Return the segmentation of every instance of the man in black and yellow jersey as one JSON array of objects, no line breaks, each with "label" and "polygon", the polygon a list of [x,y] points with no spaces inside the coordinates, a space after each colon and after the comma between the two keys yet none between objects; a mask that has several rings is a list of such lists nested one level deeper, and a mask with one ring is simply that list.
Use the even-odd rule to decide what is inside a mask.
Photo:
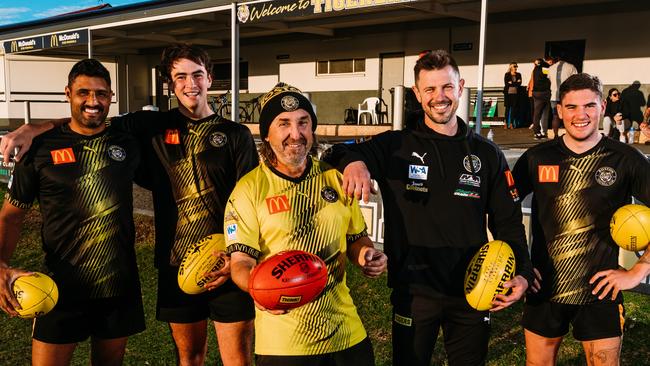
[{"label": "man in black and yellow jersey", "polygon": [[32,364],[65,365],[69,363],[77,343],[91,337],[92,364],[119,365],[122,361],[128,336],[144,331],[144,316],[134,246],[134,232],[132,198],[132,183],[140,158],[137,142],[131,136],[106,127],[104,121],[109,111],[112,95],[109,72],[97,60],[87,59],[75,64],[69,74],[65,95],[70,104],[72,118],[70,124],[58,127],[37,138],[31,150],[15,167],[0,216],[0,307],[10,315],[15,315],[18,304],[11,291],[13,280],[29,272],[9,267],[9,260],[16,246],[25,215],[35,198],[39,201],[43,220],[42,237],[46,265],[59,289],[59,302],[51,312],[34,320],[32,347]]},{"label": "man in black and yellow jersey", "polygon": [[[526,299],[522,323],[525,330],[527,365],[550,365],[555,363],[561,342],[572,324],[574,338],[582,342],[588,365],[619,365],[624,319],[623,297],[620,291],[634,287],[650,274],[650,250],[646,252],[630,270],[618,269],[618,248],[609,235],[609,222],[616,209],[631,202],[631,195],[646,203],[650,203],[650,163],[638,150],[598,133],[598,125],[605,109],[600,81],[597,77],[582,73],[570,77],[559,86],[560,100],[557,110],[567,132],[562,137],[533,147],[522,155],[513,169],[516,185],[522,197],[532,193],[533,246],[531,256],[538,277]],[[650,135],[647,127],[642,133]]]},{"label": "man in black and yellow jersey", "polygon": [[258,305],[255,322],[255,352],[257,366],[282,365],[374,365],[372,347],[350,296],[345,280],[346,257],[358,265],[368,277],[378,277],[386,268],[386,255],[374,249],[366,233],[366,226],[357,201],[347,197],[341,187],[341,174],[309,153],[314,148],[317,119],[311,104],[296,88],[281,83],[261,98],[260,135],[263,140],[261,152],[265,162],[243,177],[237,184],[226,207],[226,240],[231,258],[232,280],[246,291],[251,269],[259,262],[281,251],[292,249],[304,250],[317,255],[326,262],[328,273],[328,282],[323,294],[313,302],[286,313],[279,311],[267,311]]},{"label": "man in black and yellow jersey", "polygon": [[[252,364],[252,341],[254,310],[252,299],[229,280],[229,266],[212,274],[214,280],[204,286],[212,291],[197,295],[189,295],[182,292],[177,283],[178,269],[184,255],[191,245],[210,235],[223,233],[224,206],[238,179],[258,165],[258,156],[252,135],[246,127],[221,118],[210,109],[207,93],[212,81],[210,56],[203,50],[193,45],[173,45],[163,51],[161,68],[179,102],[179,107],[168,112],[135,112],[111,120],[111,128],[130,133],[138,139],[142,154],[142,163],[138,173],[138,182],[152,191],[154,204],[156,241],[155,262],[158,272],[157,319],[169,323],[180,365],[203,365],[207,350],[207,318],[213,320],[222,361],[225,366],[242,366]],[[27,137],[34,131],[52,127],[47,123],[40,126],[22,127],[18,131],[26,131]],[[11,133],[3,143],[3,151],[12,151],[9,143],[17,133]],[[17,142],[22,146],[20,154],[29,146],[24,142]],[[65,123],[62,119],[53,123]]]}]

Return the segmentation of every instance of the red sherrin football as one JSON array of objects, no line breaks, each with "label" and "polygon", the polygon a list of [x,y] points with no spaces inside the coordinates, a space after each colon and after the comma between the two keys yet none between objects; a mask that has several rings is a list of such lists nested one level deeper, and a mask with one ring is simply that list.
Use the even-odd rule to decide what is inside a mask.
[{"label": "red sherrin football", "polygon": [[290,250],[278,253],[268,258],[256,266],[251,274],[248,285],[251,296],[261,305],[270,310],[283,310],[294,309],[312,301],[320,295],[327,282],[327,267],[321,258],[314,254],[299,250]]}]

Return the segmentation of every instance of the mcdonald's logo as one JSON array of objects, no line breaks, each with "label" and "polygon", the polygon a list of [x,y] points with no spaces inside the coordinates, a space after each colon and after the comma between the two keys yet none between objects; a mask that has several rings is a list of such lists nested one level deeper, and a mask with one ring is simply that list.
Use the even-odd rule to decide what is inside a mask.
[{"label": "mcdonald's logo", "polygon": [[15,52],[19,52],[18,45],[17,41],[12,41],[11,44],[10,51],[11,53]]},{"label": "mcdonald's logo", "polygon": [[512,174],[510,170],[508,168],[505,172],[505,173],[507,184],[508,187],[512,187],[515,186],[515,182]]},{"label": "mcdonald's logo", "polygon": [[166,144],[175,145],[179,145],[180,143],[179,130],[177,129],[167,129],[165,133],[165,142]]},{"label": "mcdonald's logo", "polygon": [[54,165],[70,163],[76,162],[76,161],[72,148],[63,148],[65,149],[60,149],[51,151],[51,155]]},{"label": "mcdonald's logo", "polygon": [[59,40],[56,34],[52,34],[50,37],[50,47],[52,48],[59,47]]},{"label": "mcdonald's logo", "polygon": [[538,165],[538,179],[540,183],[550,183],[555,182],[555,183],[559,182],[559,165]]},{"label": "mcdonald's logo", "polygon": [[266,198],[267,207],[270,214],[274,214],[282,212],[289,211],[290,207],[289,202],[285,194],[280,196],[277,196]]}]

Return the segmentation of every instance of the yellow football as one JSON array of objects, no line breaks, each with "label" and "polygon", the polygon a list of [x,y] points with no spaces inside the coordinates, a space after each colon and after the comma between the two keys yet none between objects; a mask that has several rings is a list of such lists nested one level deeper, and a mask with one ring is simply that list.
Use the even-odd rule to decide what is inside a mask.
[{"label": "yellow football", "polygon": [[204,274],[219,270],[225,265],[225,258],[213,254],[220,251],[225,251],[225,242],[223,234],[212,234],[193,244],[186,253],[180,265],[178,273],[178,284],[181,290],[188,294],[198,294],[206,291],[205,284],[213,280]]},{"label": "yellow football", "polygon": [[508,280],[512,279],[515,272],[515,256],[510,246],[506,243],[499,240],[495,240],[483,245],[478,252],[474,255],[467,268],[464,281],[464,289],[466,298],[470,306],[475,309],[480,311],[489,310],[492,306],[492,302],[497,294],[503,294],[507,293],[509,289],[504,288],[503,285]]},{"label": "yellow football", "polygon": [[618,208],[613,215],[610,222],[610,233],[612,238],[618,246],[626,250],[633,251],[641,251],[645,249],[650,241],[650,208],[643,205],[629,204]]},{"label": "yellow football", "polygon": [[30,275],[20,277],[15,280],[12,287],[14,295],[22,308],[16,310],[21,318],[32,318],[44,315],[53,309],[58,300],[58,288],[55,282],[48,276],[42,273],[35,272]]}]

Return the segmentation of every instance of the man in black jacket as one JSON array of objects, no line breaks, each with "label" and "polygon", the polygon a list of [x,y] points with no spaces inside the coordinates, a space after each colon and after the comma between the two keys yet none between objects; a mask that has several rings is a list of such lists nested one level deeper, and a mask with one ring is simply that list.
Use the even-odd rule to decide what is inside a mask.
[{"label": "man in black jacket", "polygon": [[391,299],[393,306],[393,365],[429,365],[439,329],[443,329],[445,345],[450,365],[481,365],[485,363],[490,327],[490,312],[477,311],[469,307],[464,297],[463,286],[464,273],[471,258],[487,240],[487,226],[495,238],[511,244],[516,256],[517,275],[505,285],[513,291],[507,296],[498,296],[491,311],[496,311],[508,307],[522,297],[534,275],[528,255],[518,195],[504,156],[497,146],[473,132],[456,113],[464,82],[460,77],[456,61],[444,50],[424,53],[414,67],[416,85],[412,88],[425,112],[413,129],[383,133],[364,143],[347,147],[337,146],[329,157],[345,168],[344,187],[350,195],[365,196],[369,193],[370,175],[377,180],[382,192],[386,222],[385,231],[385,249],[389,259],[389,286],[393,289]]}]

